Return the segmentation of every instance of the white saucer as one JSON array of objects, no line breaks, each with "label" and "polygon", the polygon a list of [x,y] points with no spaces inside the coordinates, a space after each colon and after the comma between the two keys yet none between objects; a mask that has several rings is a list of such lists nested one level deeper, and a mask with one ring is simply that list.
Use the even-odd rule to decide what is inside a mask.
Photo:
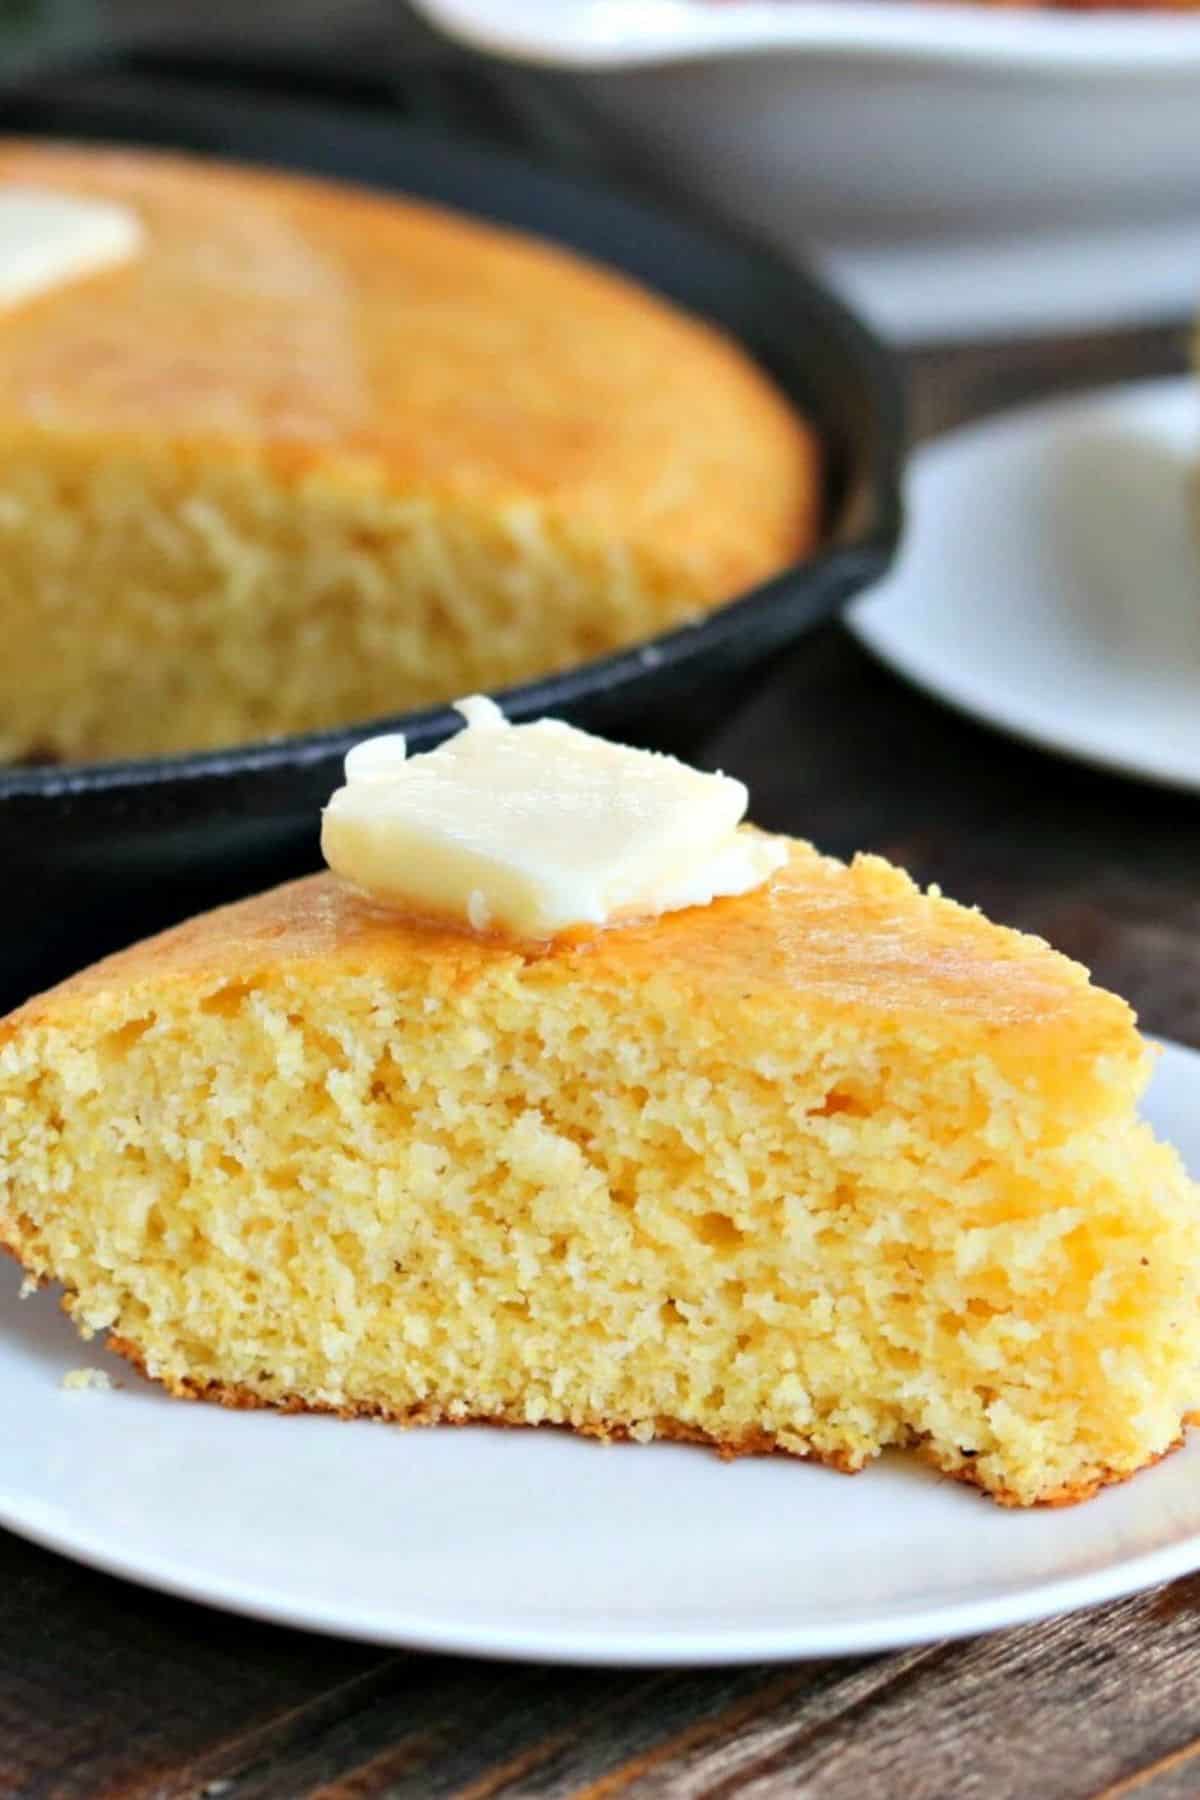
[{"label": "white saucer", "polygon": [[[80,1343],[47,1294],[19,1303],[14,1271],[0,1300],[0,1377],[6,1405],[0,1464],[0,1524],[79,1560],[157,1588],[271,1620],[400,1646],[569,1663],[691,1665],[857,1653],[988,1630],[1121,1596],[1200,1567],[1200,1435],[1179,1454],[1079,1508],[1008,1512],[902,1456],[889,1457],[854,1479],[782,1457],[725,1465],[704,1450],[672,1446],[606,1448],[547,1431],[418,1430],[189,1405],[168,1399],[114,1358]],[[1167,1045],[1145,1110],[1200,1174],[1200,1054]],[[102,1367],[123,1384],[118,1391],[64,1391],[62,1376],[78,1366]]]},{"label": "white saucer", "polygon": [[850,626],[886,663],[939,697],[985,720],[1050,748],[1125,773],[1200,792],[1200,385],[1180,379],[1127,385],[1081,399],[1038,406],[955,432],[917,454],[909,471],[907,540],[893,575],[852,610]]}]

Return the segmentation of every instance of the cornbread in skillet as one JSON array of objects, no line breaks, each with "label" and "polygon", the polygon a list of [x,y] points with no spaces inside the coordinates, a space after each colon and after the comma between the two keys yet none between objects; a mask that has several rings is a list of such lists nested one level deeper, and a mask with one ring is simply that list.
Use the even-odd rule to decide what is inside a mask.
[{"label": "cornbread in skillet", "polygon": [[1179,1441],[1200,1364],[1198,1190],[1134,1112],[1149,1060],[1128,1008],[1050,948],[917,888],[874,857],[845,866],[794,842],[785,866],[754,892],[636,924],[529,945],[403,919],[324,874],[216,912],[104,962],[26,1006],[0,1027],[0,1234],[33,1276],[60,1280],[83,1334],[101,1332],[175,1394],[420,1421],[558,1422],[600,1436],[704,1439],[730,1454],[774,1447],[856,1470],[887,1444],[917,1444],[936,1465],[1011,1504],[1075,1501],[1153,1461]]},{"label": "cornbread in skillet", "polygon": [[813,437],[770,382],[731,341],[624,279],[550,246],[416,203],[292,176],[166,156],[12,142],[0,150],[0,183],[114,200],[135,214],[144,238],[140,255],[0,312],[0,757],[106,758],[199,748],[363,719],[541,675],[685,622],[775,573],[814,546],[819,486]]}]

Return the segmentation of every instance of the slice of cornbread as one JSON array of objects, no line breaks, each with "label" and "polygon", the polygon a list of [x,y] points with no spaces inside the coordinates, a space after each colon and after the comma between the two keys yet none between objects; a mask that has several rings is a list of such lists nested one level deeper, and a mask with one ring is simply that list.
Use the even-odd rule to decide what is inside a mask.
[{"label": "slice of cornbread", "polygon": [[100,1331],[176,1394],[423,1421],[559,1422],[600,1436],[704,1438],[732,1453],[776,1447],[855,1470],[887,1444],[919,1444],[938,1466],[1013,1504],[1078,1499],[1169,1451],[1200,1385],[1200,1217],[1195,1186],[1134,1112],[1149,1060],[1128,1007],[1047,946],[918,889],[873,857],[846,867],[796,843],[784,868],[755,893],[638,924],[527,947],[401,919],[322,875],[211,914],[98,965],[23,1008],[0,1027],[0,1234],[34,1276],[59,1280],[84,1335]]},{"label": "slice of cornbread", "polygon": [[142,230],[142,251],[118,266],[0,312],[0,757],[99,758],[191,749],[377,717],[544,674],[677,625],[767,578],[814,546],[821,494],[814,437],[770,381],[732,341],[623,278],[546,244],[398,198],[281,174],[159,155],[10,142],[0,148],[0,185],[99,197],[127,208]]}]

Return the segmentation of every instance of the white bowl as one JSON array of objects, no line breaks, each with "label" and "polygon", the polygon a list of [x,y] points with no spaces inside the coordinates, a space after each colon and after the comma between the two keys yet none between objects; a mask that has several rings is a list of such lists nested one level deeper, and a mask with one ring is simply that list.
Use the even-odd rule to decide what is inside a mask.
[{"label": "white bowl", "polygon": [[[1095,293],[1096,234],[1134,234],[1100,287],[1155,289],[1150,310],[1174,310],[1200,279],[1200,13],[1066,13],[869,0],[526,0],[419,0],[427,16],[455,36],[495,55],[560,70],[574,99],[613,126],[665,175],[790,248],[878,260],[894,250],[912,292],[939,284],[939,265],[911,267],[912,248],[963,244],[973,252],[1033,236],[1060,255],[1063,235],[1085,237],[1089,274],[1076,283],[1084,313],[1113,311],[1113,302]],[[1157,226],[1192,226],[1186,257],[1160,271]],[[975,308],[1005,316],[1004,296],[979,297]],[[980,273],[973,286],[1006,285],[1003,269]]]}]

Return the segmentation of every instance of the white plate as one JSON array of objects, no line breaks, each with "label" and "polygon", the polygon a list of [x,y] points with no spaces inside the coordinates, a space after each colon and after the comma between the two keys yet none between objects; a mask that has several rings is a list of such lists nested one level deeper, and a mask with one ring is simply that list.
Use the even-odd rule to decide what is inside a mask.
[{"label": "white plate", "polygon": [[1132,384],[1074,400],[1043,404],[957,431],[918,453],[909,468],[907,538],[893,575],[851,610],[850,627],[884,662],[941,698],[1008,731],[1098,765],[1200,792],[1200,387],[1185,379]]},{"label": "white plate", "polygon": [[647,167],[796,254],[813,256],[882,330],[903,343],[1043,332],[1184,315],[1195,303],[1200,261],[1200,12],[1076,12],[887,0],[533,0],[420,0],[425,13],[448,32],[496,56],[552,70],[564,105],[607,126]]},{"label": "white plate", "polygon": [[[902,1456],[888,1457],[854,1479],[782,1457],[724,1464],[705,1450],[669,1446],[607,1448],[548,1431],[426,1430],[232,1411],[169,1400],[110,1356],[82,1347],[48,1296],[18,1302],[14,1275],[0,1304],[0,1382],[4,1395],[0,1524],[79,1560],[170,1592],[288,1624],[415,1648],[592,1664],[700,1664],[855,1653],[987,1630],[1114,1598],[1200,1567],[1200,1441],[1078,1509],[1008,1512]],[[1167,1045],[1154,1078],[1146,1113],[1200,1174],[1200,1054]],[[79,1365],[106,1367],[123,1385],[118,1392],[65,1392],[62,1376]]]},{"label": "white plate", "polygon": [[421,0],[422,9],[441,25],[482,48],[544,64],[583,67],[628,67],[724,56],[778,55],[781,51],[846,52],[881,58],[913,54],[933,64],[982,63],[994,68],[1028,68],[1087,76],[1118,65],[1138,72],[1200,67],[1200,22],[1178,10],[1102,10],[1086,14],[974,4],[941,5],[936,12],[910,0],[590,0],[524,0],[518,8],[508,0]]}]

